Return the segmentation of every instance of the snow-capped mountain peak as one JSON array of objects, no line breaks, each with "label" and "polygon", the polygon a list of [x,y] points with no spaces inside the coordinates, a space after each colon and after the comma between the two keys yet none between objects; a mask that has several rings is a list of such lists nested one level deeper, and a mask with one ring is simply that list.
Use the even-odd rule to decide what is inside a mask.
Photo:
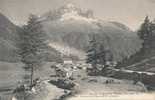
[{"label": "snow-capped mountain peak", "polygon": [[75,4],[70,3],[68,4],[67,4],[59,9],[60,13],[61,11],[61,16],[60,20],[62,21],[67,20],[72,20],[72,19],[81,21],[85,21],[89,23],[98,21],[96,19],[92,17],[93,15],[91,11],[89,10],[82,10],[74,5]]},{"label": "snow-capped mountain peak", "polygon": [[72,11],[70,12],[64,13],[61,17],[60,21],[61,19],[61,21],[68,20],[72,20],[72,19],[81,21],[85,21],[89,23],[94,22],[98,21],[97,20],[93,18],[89,18],[79,15],[77,11]]},{"label": "snow-capped mountain peak", "polygon": [[77,8],[76,8],[74,4],[70,3],[68,4],[63,7],[65,12],[69,12],[76,11]]},{"label": "snow-capped mountain peak", "polygon": [[93,16],[93,12],[90,10],[84,10],[78,7],[71,3],[67,4],[63,6],[58,9],[51,11],[48,12],[44,14],[41,18],[41,20],[57,20],[57,19],[62,21],[64,20],[68,20],[72,19],[77,20],[88,21],[86,22],[96,21],[94,17]]}]

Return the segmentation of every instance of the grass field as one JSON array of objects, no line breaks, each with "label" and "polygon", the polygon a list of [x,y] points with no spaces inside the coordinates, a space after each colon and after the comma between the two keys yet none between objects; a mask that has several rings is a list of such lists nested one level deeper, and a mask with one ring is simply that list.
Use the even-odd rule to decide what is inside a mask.
[{"label": "grass field", "polygon": [[11,88],[15,86],[18,82],[20,80],[21,80],[24,74],[24,71],[22,67],[23,65],[20,63],[12,63],[4,62],[0,62],[0,90],[5,88],[8,89],[6,88]]},{"label": "grass field", "polygon": [[[21,63],[14,63],[4,62],[0,62],[0,98],[1,96],[0,100],[10,100],[12,93],[12,89],[15,89],[17,86],[19,81],[23,80],[23,77],[26,75],[24,74],[28,74],[30,73],[26,72],[25,71],[23,68],[24,65]],[[52,73],[50,69],[51,63],[44,63],[42,67],[38,70],[35,71],[34,77],[46,78],[46,76],[50,76],[51,72]]]},{"label": "grass field", "polygon": [[[23,78],[25,74],[29,74],[29,72],[25,72],[25,70],[23,68],[24,65],[21,63],[12,63],[4,62],[0,62],[0,90],[6,88],[11,88],[16,86],[19,81],[23,80]],[[40,68],[37,70],[35,70],[34,77],[46,78],[46,76],[51,76],[49,75],[53,72],[52,71],[50,67],[52,63],[48,62],[49,63],[44,63],[41,68]]]},{"label": "grass field", "polygon": [[23,75],[25,74],[23,69],[22,68],[23,65],[20,63],[12,63],[4,62],[0,62],[0,95],[1,99],[0,100],[10,100],[11,96],[12,90],[13,89],[17,86],[18,81],[22,80]]}]

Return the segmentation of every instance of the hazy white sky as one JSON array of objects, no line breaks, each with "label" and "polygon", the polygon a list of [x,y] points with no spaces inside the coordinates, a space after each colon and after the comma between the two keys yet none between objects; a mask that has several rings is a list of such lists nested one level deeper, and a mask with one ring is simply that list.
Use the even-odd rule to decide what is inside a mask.
[{"label": "hazy white sky", "polygon": [[155,18],[155,0],[0,0],[0,12],[7,16],[10,19],[15,23],[18,24],[23,24],[27,19],[29,14],[31,13],[38,14],[42,14],[50,10],[51,9],[55,9],[63,5],[67,2],[69,1],[82,8],[86,9],[90,9],[94,11],[94,15],[99,18],[105,20],[117,21],[123,23],[128,26],[132,29],[134,30],[138,28],[140,24],[143,20],[146,15],[150,16],[151,18]]}]

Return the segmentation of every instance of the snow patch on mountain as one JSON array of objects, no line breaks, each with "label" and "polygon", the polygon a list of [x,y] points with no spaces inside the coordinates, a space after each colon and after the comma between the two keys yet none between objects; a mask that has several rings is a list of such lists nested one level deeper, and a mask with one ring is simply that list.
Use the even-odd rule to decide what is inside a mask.
[{"label": "snow patch on mountain", "polygon": [[67,11],[69,10],[64,10],[65,12],[62,16],[60,20],[61,21],[68,20],[72,20],[73,19],[74,20],[85,21],[89,23],[95,22],[98,20],[91,18],[87,18],[80,15],[79,15],[78,11],[74,9],[74,5],[70,4],[66,6],[68,7],[67,8],[72,10]]},{"label": "snow patch on mountain", "polygon": [[86,58],[85,54],[86,56],[85,52],[84,52],[80,50],[78,50],[74,48],[67,45],[64,45],[56,42],[53,42],[49,43],[49,45],[50,46],[58,51],[63,55],[70,56],[71,55],[76,56],[81,59],[85,59]]}]

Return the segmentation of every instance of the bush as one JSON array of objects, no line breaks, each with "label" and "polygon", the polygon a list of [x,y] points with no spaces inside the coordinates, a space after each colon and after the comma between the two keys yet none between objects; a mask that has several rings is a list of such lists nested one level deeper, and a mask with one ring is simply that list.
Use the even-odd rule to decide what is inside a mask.
[{"label": "bush", "polygon": [[59,88],[66,89],[70,90],[74,88],[75,85],[72,81],[64,79],[57,79],[59,80],[54,80],[48,81],[52,84],[55,85]]}]

